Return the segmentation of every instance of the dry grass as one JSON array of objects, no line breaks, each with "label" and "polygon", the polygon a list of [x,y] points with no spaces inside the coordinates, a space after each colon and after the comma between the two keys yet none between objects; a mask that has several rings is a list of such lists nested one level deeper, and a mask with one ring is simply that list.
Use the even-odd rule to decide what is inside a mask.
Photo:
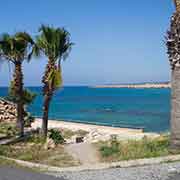
[{"label": "dry grass", "polygon": [[[15,144],[9,145],[1,145],[0,148],[0,155],[6,156],[7,157],[14,158],[22,160],[50,165],[54,166],[65,167],[79,165],[79,162],[75,161],[70,155],[65,152],[63,145],[58,145],[54,148],[52,149],[48,149],[48,150],[44,148],[44,141],[39,135],[35,134],[28,139],[23,142],[19,142]],[[5,123],[0,123],[0,138],[5,138],[13,137],[17,132],[15,126],[15,124]],[[77,131],[73,131],[66,129],[60,129],[61,135],[62,133],[63,138],[68,139],[75,135],[81,136],[85,136],[89,132],[82,130]]]},{"label": "dry grass", "polygon": [[80,136],[85,136],[90,132],[88,132],[84,130],[72,131],[68,129],[60,129],[61,132],[63,137],[65,138],[63,139],[69,139],[73,136],[75,135]]},{"label": "dry grass", "polygon": [[153,157],[166,156],[170,154],[172,154],[168,151],[169,147],[169,137],[167,136],[162,136],[160,137],[155,139],[151,139],[145,138],[141,140],[137,141],[133,140],[127,141],[119,141],[115,139],[113,139],[109,141],[104,142],[100,142],[95,144],[99,151],[99,153],[101,161],[106,162],[111,162],[124,160],[128,160],[144,158],[149,158]]},{"label": "dry grass", "polygon": [[28,141],[16,143],[17,144],[8,145],[4,145],[0,146],[0,155],[2,155],[8,157],[14,158],[27,161],[38,163],[55,166],[63,167],[74,166],[79,164],[79,162],[76,162],[70,155],[66,153],[63,146],[61,145],[59,145],[52,149],[46,149],[44,148],[44,144],[41,138],[37,136],[35,137],[31,137]]}]

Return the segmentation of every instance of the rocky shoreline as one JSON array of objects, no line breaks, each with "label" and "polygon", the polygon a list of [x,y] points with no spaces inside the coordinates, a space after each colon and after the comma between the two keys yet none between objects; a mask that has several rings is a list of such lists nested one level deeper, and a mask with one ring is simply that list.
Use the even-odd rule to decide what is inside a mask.
[{"label": "rocky shoreline", "polygon": [[17,113],[15,104],[12,103],[1,98],[0,101],[0,122],[14,122],[16,121]]}]

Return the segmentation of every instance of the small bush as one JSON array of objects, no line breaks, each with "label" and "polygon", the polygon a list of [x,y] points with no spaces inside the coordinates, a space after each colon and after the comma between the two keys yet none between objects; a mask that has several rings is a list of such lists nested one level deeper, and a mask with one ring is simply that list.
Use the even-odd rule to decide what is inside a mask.
[{"label": "small bush", "polygon": [[15,125],[16,124],[11,123],[13,124],[5,123],[0,123],[0,133],[5,135],[9,137],[13,136],[17,134],[17,129]]},{"label": "small bush", "polygon": [[61,136],[61,132],[59,130],[51,129],[50,131],[49,138],[51,138],[57,146],[57,144],[63,144],[65,141],[62,135]]},{"label": "small bush", "polygon": [[25,113],[24,117],[25,127],[31,127],[31,124],[34,122],[35,118],[30,114],[32,113],[26,112]]},{"label": "small bush", "polygon": [[103,157],[108,157],[115,154],[119,152],[119,149],[115,147],[102,146],[100,149],[101,153]]},{"label": "small bush", "polygon": [[120,144],[117,140],[117,137],[116,136],[112,136],[111,140],[110,141],[110,145],[108,146],[102,146],[100,149],[101,153],[103,157],[108,157],[112,155],[117,154],[120,150]]},{"label": "small bush", "polygon": [[17,134],[17,128],[12,126],[10,126],[7,128],[6,135],[9,137],[13,136]]},{"label": "small bush", "polygon": [[9,150],[7,146],[0,145],[0,154],[1,156],[5,156],[7,154],[8,150]]}]

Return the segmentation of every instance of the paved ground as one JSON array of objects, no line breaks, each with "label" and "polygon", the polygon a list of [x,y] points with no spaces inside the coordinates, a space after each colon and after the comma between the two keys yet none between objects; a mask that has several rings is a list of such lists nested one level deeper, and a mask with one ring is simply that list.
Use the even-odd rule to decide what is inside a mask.
[{"label": "paved ground", "polygon": [[92,144],[88,143],[80,143],[78,144],[70,144],[66,146],[65,147],[66,151],[71,155],[72,155],[75,160],[80,161],[81,164],[85,165],[98,163],[99,161],[96,150],[95,149]]},{"label": "paved ground", "polygon": [[0,180],[67,180],[63,178],[58,178],[51,176],[37,173],[33,172],[23,169],[14,168],[6,167],[0,167]]}]

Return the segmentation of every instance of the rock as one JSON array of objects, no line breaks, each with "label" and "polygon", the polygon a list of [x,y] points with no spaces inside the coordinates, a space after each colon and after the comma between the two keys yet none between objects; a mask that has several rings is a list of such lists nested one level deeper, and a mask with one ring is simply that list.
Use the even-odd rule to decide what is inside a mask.
[{"label": "rock", "polygon": [[172,168],[168,169],[168,173],[177,173],[179,171],[175,168],[171,167]]},{"label": "rock", "polygon": [[66,144],[69,144],[80,143],[84,142],[84,138],[86,137],[75,135],[73,136],[69,139],[66,139]]},{"label": "rock", "polygon": [[75,143],[71,140],[73,139],[66,139],[65,142],[66,140],[66,144],[72,144]]},{"label": "rock", "polygon": [[87,134],[84,138],[84,142],[93,142],[94,143],[100,141],[106,141],[110,139],[112,137],[108,134],[100,132],[96,129],[92,129],[89,133],[90,134]]},{"label": "rock", "polygon": [[79,137],[76,137],[76,143],[80,143],[84,142],[84,137],[80,136],[82,137],[77,136]]},{"label": "rock", "polygon": [[16,116],[17,114],[16,105],[10,102],[3,99],[0,99],[0,122],[16,122]]},{"label": "rock", "polygon": [[70,142],[72,143],[76,143],[76,141],[77,135],[75,135],[71,137]]}]

